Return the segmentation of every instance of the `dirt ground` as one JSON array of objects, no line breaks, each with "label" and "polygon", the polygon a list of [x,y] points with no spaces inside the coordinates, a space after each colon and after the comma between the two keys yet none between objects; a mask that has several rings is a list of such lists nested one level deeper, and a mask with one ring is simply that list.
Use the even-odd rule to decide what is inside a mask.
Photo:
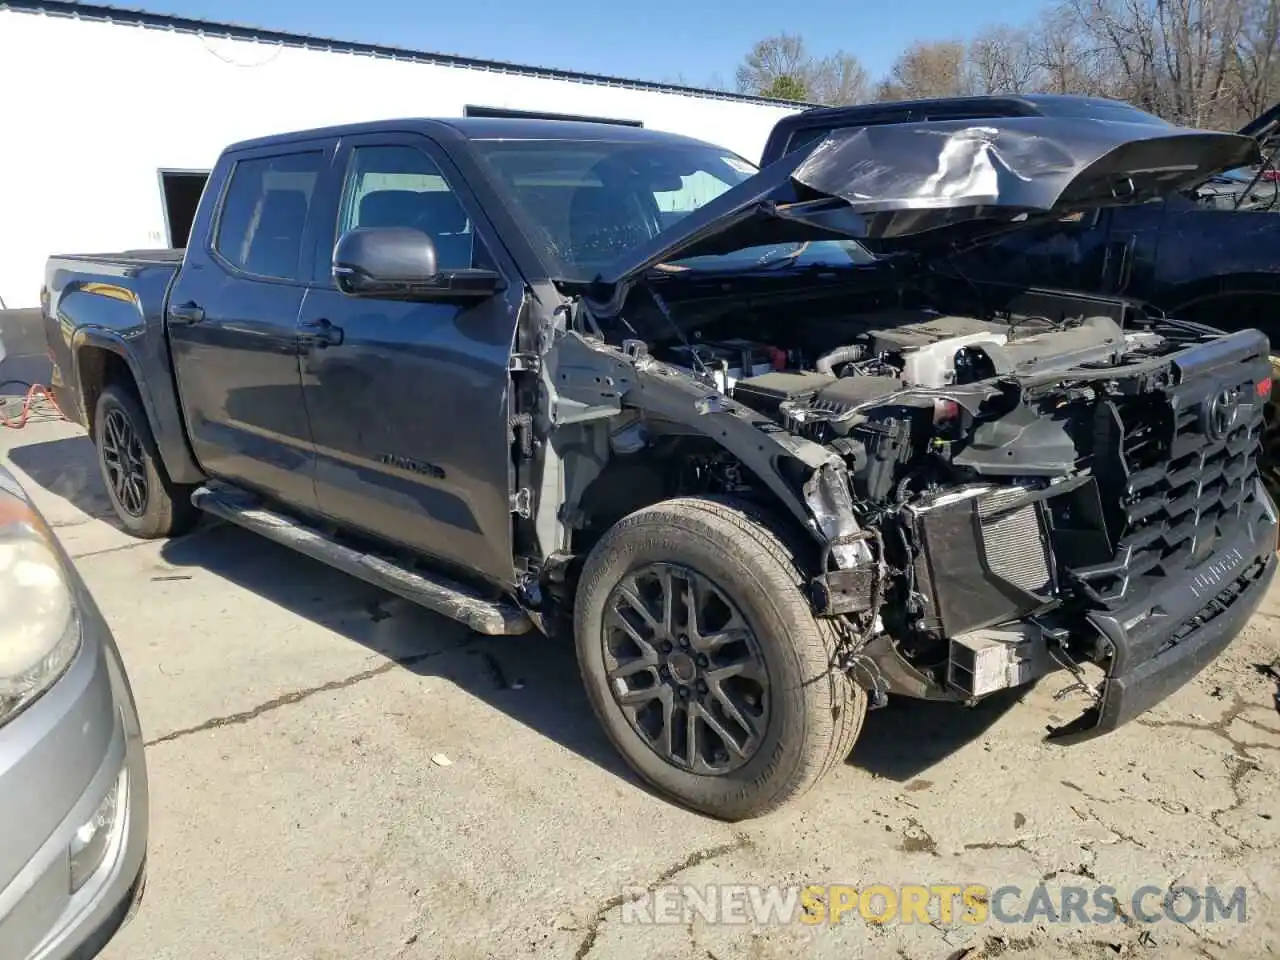
[{"label": "dirt ground", "polygon": [[[33,422],[22,430],[0,430],[1,451],[58,530],[115,631],[140,704],[153,795],[149,885],[139,913],[108,948],[106,960],[293,958],[763,958],[1136,957],[1261,957],[1280,953],[1280,724],[1275,673],[1280,595],[1276,590],[1229,651],[1167,703],[1108,737],[1073,747],[1045,745],[1043,730],[1081,707],[1076,695],[1055,702],[1062,678],[972,709],[904,703],[873,712],[850,760],[807,797],[772,817],[728,826],[676,808],[639,786],[614,755],[590,715],[570,650],[535,637],[487,640],[234,528],[212,524],[172,543],[134,542],[113,526],[86,438],[67,423]],[[653,898],[671,884],[968,885],[1017,886],[997,920],[868,923],[854,910],[838,924],[708,922],[704,915],[663,924],[637,922]],[[1060,905],[1065,887],[1082,888],[1093,903],[1115,899],[1111,923],[1020,917],[1038,884]],[[1210,924],[1185,891],[1167,899],[1181,921],[1162,916],[1166,891],[1213,885],[1225,898],[1243,887],[1243,910]],[[1134,916],[1137,898],[1158,920]]]}]

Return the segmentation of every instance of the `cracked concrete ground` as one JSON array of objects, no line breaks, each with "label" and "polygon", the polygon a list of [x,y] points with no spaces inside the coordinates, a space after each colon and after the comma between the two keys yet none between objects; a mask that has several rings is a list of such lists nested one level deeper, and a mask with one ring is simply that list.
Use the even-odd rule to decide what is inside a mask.
[{"label": "cracked concrete ground", "polygon": [[[1061,679],[972,710],[903,703],[872,714],[852,758],[809,796],[772,817],[731,827],[678,809],[638,787],[616,759],[590,716],[570,650],[536,638],[484,639],[236,529],[213,525],[169,544],[132,542],[112,525],[86,439],[66,424],[34,423],[22,431],[1,431],[4,451],[70,550],[115,632],[133,682],[146,735],[153,799],[149,887],[140,912],[108,948],[106,960],[449,957],[684,958],[897,957],[1259,957],[1280,953],[1280,729],[1276,679],[1263,668],[1276,658],[1280,591],[1275,591],[1233,647],[1198,679],[1146,716],[1104,739],[1065,749],[1040,742],[1045,725],[1068,716],[1079,700],[1054,701]],[[753,927],[705,922],[644,927],[623,922],[635,889],[667,883],[966,884],[1114,888],[1118,909],[1113,923],[907,923]],[[1129,906],[1136,889],[1209,885],[1247,890],[1245,922],[1140,923]]]}]

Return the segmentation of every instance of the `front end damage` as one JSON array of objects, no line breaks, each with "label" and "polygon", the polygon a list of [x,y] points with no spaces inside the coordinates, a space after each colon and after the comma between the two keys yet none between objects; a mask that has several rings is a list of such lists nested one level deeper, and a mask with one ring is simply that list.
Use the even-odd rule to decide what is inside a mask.
[{"label": "front end damage", "polygon": [[[787,158],[686,218],[687,229],[661,235],[557,314],[538,337],[533,435],[543,439],[527,501],[532,590],[568,591],[573,563],[611,523],[650,502],[691,493],[734,496],[809,533],[799,554],[814,614],[833,623],[841,640],[835,663],[881,705],[889,694],[971,703],[1058,671],[1089,699],[1085,712],[1050,737],[1075,740],[1112,729],[1164,698],[1220,653],[1255,609],[1276,568],[1276,510],[1259,476],[1258,455],[1272,376],[1266,339],[1255,330],[1229,335],[1147,314],[1132,304],[1042,290],[993,308],[921,279],[948,229],[971,240],[975,221],[993,230],[1123,195],[1136,201],[1249,155],[1240,137],[1201,133],[1132,131],[1132,142],[1107,125],[1056,140],[1013,120],[1003,129],[897,127],[834,135],[803,162]],[[827,272],[774,273],[766,280],[655,267],[746,246],[851,236],[854,224],[897,245],[920,229],[928,243],[856,278]],[[891,171],[873,162],[887,137],[909,158]]]},{"label": "front end damage", "polygon": [[[1060,410],[1074,405],[1088,455],[1061,462],[1057,471],[1038,457],[1038,478],[1016,476],[1034,447],[1023,430],[982,448],[975,441],[964,460],[977,469],[970,485],[938,488],[905,502],[879,522],[893,579],[884,604],[870,607],[889,629],[873,632],[849,661],[863,683],[872,676],[886,692],[973,702],[1002,689],[1021,686],[1051,672],[1066,671],[1089,702],[1081,716],[1048,734],[1053,741],[1075,741],[1109,731],[1148,709],[1193,677],[1226,647],[1256,608],[1276,572],[1277,511],[1263,484],[1256,461],[1271,384],[1266,341],[1253,330],[1185,349],[1171,358],[1090,385],[1087,398],[1071,400],[1057,383],[1042,395]],[[826,577],[863,591],[841,599],[842,608],[857,610],[873,599],[869,585],[880,583],[876,568],[867,563]]]},{"label": "front end damage", "polygon": [[[903,398],[884,397],[841,437],[826,429],[841,412],[819,401],[772,418],[726,395],[632,341],[623,348],[564,332],[547,370],[549,416],[562,486],[539,502],[564,504],[543,518],[556,551],[568,556],[599,506],[592,490],[620,482],[628,462],[646,462],[672,483],[681,454],[658,466],[646,458],[668,441],[721,452],[721,474],[704,492],[734,493],[788,515],[811,536],[809,593],[815,615],[837,622],[842,643],[837,663],[881,705],[890,694],[969,703],[1060,671],[1089,701],[1081,717],[1049,735],[1065,742],[1106,732],[1142,712],[1190,679],[1229,643],[1256,607],[1276,571],[1276,509],[1262,485],[1256,462],[1271,374],[1265,339],[1249,331],[1193,345],[1098,376],[1097,368],[1010,378],[1005,391],[994,390],[946,445],[910,442],[911,454],[867,446],[912,415]],[[667,484],[648,499],[689,492]],[[887,455],[893,469],[868,484]],[[941,393],[976,402],[953,387]]]}]

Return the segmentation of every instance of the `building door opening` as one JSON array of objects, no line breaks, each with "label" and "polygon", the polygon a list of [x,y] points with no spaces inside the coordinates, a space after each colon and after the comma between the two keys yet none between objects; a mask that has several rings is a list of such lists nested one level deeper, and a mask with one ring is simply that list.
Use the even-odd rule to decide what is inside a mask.
[{"label": "building door opening", "polygon": [[182,248],[186,246],[202,192],[209,176],[209,171],[193,171],[161,170],[160,175],[163,205],[168,244],[172,248]]}]

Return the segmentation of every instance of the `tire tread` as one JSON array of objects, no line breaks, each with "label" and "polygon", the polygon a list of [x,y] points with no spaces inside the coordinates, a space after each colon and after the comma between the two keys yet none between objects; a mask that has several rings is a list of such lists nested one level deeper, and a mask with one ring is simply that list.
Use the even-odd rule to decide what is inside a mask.
[{"label": "tire tread", "polygon": [[[832,667],[837,651],[837,635],[831,624],[813,616],[805,590],[806,582],[799,559],[803,534],[757,505],[729,497],[681,497],[645,507],[624,518],[606,533],[589,559],[578,592],[580,608],[584,596],[613,586],[599,584],[604,562],[592,562],[632,535],[659,523],[674,541],[682,534],[705,539],[710,534],[736,565],[755,570],[767,580],[771,604],[789,623],[813,623],[814,630],[796,629],[788,631],[804,683],[826,683],[831,693],[825,699],[830,716],[820,716],[821,711],[808,710],[799,756],[791,760],[791,771],[779,771],[786,745],[781,745],[753,780],[745,780],[733,796],[722,796],[714,809],[696,803],[697,808],[726,820],[767,814],[806,792],[849,755],[860,732],[866,709],[866,694],[843,671]],[[771,561],[761,565],[759,557]]]},{"label": "tire tread", "polygon": [[143,447],[148,486],[148,507],[141,517],[130,517],[116,507],[114,494],[108,489],[108,496],[125,531],[140,539],[155,539],[179,535],[188,531],[198,522],[201,512],[189,501],[193,486],[172,483],[165,469],[145,412],[135,392],[127,384],[109,383],[99,394],[93,423],[95,428],[94,444],[98,449],[98,461],[104,484],[109,486],[109,479],[101,456],[99,431],[111,404],[120,407],[129,419]]}]

